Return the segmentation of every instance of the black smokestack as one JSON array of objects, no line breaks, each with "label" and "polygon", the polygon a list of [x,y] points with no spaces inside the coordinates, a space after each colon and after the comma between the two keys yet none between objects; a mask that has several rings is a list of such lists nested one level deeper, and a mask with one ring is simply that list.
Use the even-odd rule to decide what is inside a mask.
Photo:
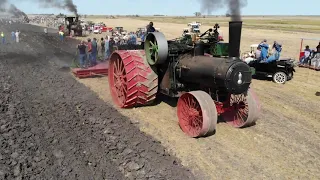
[{"label": "black smokestack", "polygon": [[241,13],[240,9],[245,6],[247,5],[247,0],[198,0],[201,4],[201,11],[206,13],[210,14],[216,10],[219,9],[224,8],[226,5],[228,9],[227,13],[230,14],[232,21],[240,21],[241,19]]},{"label": "black smokestack", "polygon": [[229,51],[229,57],[240,57],[240,49],[241,35],[242,25],[242,21],[232,21],[230,22],[229,23],[229,45],[228,49]]}]

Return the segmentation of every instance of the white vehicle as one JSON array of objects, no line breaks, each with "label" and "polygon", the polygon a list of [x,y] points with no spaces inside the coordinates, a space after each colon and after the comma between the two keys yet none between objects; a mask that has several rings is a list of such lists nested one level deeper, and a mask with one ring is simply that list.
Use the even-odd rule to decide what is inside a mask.
[{"label": "white vehicle", "polygon": [[93,33],[96,34],[101,34],[102,32],[101,28],[99,27],[101,26],[94,26]]},{"label": "white vehicle", "polygon": [[200,29],[199,25],[192,25],[191,28],[191,32],[194,33],[200,33]]},{"label": "white vehicle", "polygon": [[193,25],[201,26],[201,23],[199,22],[193,22],[186,24],[189,26],[195,26]]}]

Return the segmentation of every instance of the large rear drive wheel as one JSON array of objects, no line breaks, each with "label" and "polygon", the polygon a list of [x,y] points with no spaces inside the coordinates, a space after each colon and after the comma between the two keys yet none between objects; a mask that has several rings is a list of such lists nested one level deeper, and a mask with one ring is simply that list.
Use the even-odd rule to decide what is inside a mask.
[{"label": "large rear drive wheel", "polygon": [[231,95],[229,101],[231,106],[226,108],[230,109],[221,115],[224,120],[229,124],[234,127],[241,128],[253,125],[257,120],[259,118],[261,106],[259,101],[256,95],[251,88],[250,90],[249,88],[247,95],[243,94],[235,95]]},{"label": "large rear drive wheel", "polygon": [[177,113],[179,121],[179,125],[184,133],[191,137],[199,137],[209,135],[215,131],[217,122],[217,112],[215,104],[210,95],[203,91],[194,91],[183,94],[179,99],[177,105]]},{"label": "large rear drive wheel", "polygon": [[152,103],[155,100],[158,89],[158,76],[149,65],[146,59],[144,50],[134,50],[130,51],[126,50],[121,50],[113,53],[110,58],[108,74],[110,91],[114,102],[121,108],[126,108],[144,105]]}]

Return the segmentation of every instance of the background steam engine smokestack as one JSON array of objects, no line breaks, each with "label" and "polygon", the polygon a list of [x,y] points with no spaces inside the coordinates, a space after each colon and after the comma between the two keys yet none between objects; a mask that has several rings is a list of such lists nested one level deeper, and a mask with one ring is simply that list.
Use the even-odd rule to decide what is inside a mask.
[{"label": "background steam engine smokestack", "polygon": [[240,47],[241,37],[242,25],[242,21],[230,21],[229,24],[229,57],[240,57]]}]

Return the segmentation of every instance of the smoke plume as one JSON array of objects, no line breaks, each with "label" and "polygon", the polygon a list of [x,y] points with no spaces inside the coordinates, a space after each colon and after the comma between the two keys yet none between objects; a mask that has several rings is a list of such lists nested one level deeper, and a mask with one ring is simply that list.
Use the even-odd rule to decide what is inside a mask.
[{"label": "smoke plume", "polygon": [[24,12],[19,9],[14,5],[12,4],[11,3],[9,7],[7,7],[8,3],[9,5],[8,0],[0,0],[0,13],[3,12],[1,13],[5,12],[10,14],[17,18],[18,18],[22,17],[27,18],[27,16]]},{"label": "smoke plume", "polygon": [[[77,7],[73,2],[73,0],[15,0],[21,2],[21,1],[34,2],[39,3],[41,7],[46,8],[50,8],[54,7],[55,8],[67,10],[73,13],[77,16],[78,16],[78,12]],[[11,7],[10,5],[9,9],[5,7],[8,4],[8,0],[0,0],[0,12],[12,11]],[[19,11],[23,13],[22,11],[18,9]],[[14,5],[15,9],[17,9]]]},{"label": "smoke plume", "polygon": [[17,18],[22,17],[27,17],[27,15],[22,11],[18,9],[15,5],[11,4],[7,12],[11,14],[15,17]]},{"label": "smoke plume", "polygon": [[78,12],[77,7],[73,2],[73,0],[35,0],[40,3],[41,7],[48,8],[53,8],[51,7],[67,10],[73,13],[77,16],[78,16]]},{"label": "smoke plume", "polygon": [[241,13],[240,9],[245,6],[247,5],[247,0],[199,0],[201,4],[201,11],[210,14],[216,10],[224,7],[227,6],[228,10],[228,12],[227,13],[231,15],[232,21],[240,21],[241,19]]}]

